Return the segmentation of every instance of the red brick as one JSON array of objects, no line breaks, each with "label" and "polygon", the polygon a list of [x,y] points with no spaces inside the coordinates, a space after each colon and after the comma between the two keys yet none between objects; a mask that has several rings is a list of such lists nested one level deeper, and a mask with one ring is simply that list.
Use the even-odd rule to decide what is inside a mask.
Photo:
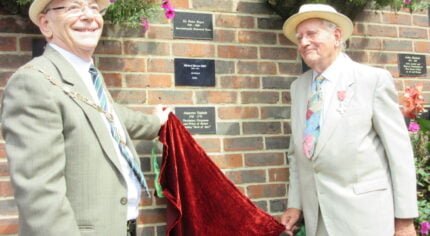
[{"label": "red brick", "polygon": [[30,61],[31,57],[30,55],[25,55],[5,54],[0,54],[0,64],[2,68],[6,68],[10,69],[15,70],[29,61]]},{"label": "red brick", "polygon": [[166,209],[164,208],[158,208],[154,209],[143,209],[139,215],[139,221],[138,219],[139,224],[143,224],[145,225],[150,224],[161,223],[165,223],[166,221]]},{"label": "red brick", "polygon": [[369,10],[365,10],[357,15],[355,19],[355,22],[359,22],[364,21],[367,23],[381,23],[382,17],[382,13],[379,11]]},{"label": "red brick", "polygon": [[224,174],[235,184],[239,184],[256,183],[262,183],[266,182],[266,171],[264,170],[237,170],[233,171],[228,171]]},{"label": "red brick", "polygon": [[258,108],[254,107],[220,107],[222,108],[218,108],[218,116],[222,119],[227,119],[225,120],[232,119],[247,119],[258,118],[259,115]]},{"label": "red brick", "polygon": [[259,185],[251,185],[246,187],[247,196],[253,199],[263,198],[278,197],[282,197],[286,195],[286,185],[284,184],[261,184]]},{"label": "red brick", "polygon": [[145,72],[146,70],[146,66],[145,59],[143,58],[130,58],[108,57],[101,57],[100,56],[98,65],[99,64],[98,68],[105,71],[116,71],[137,72]]},{"label": "red brick", "polygon": [[367,52],[363,51],[350,51],[347,53],[351,58],[351,59],[360,63],[368,64],[369,62],[369,56]]},{"label": "red brick", "polygon": [[122,52],[122,45],[120,41],[116,40],[101,40],[98,45],[95,52],[97,54],[121,54]]},{"label": "red brick", "polygon": [[218,0],[214,1],[202,0],[193,0],[192,3],[193,9],[202,10],[206,10],[214,12],[232,12],[233,8],[234,2],[230,0]]},{"label": "red brick", "polygon": [[107,86],[110,88],[115,87],[113,88],[118,88],[122,87],[122,74],[118,73],[103,73],[103,78]]},{"label": "red brick", "polygon": [[17,42],[16,37],[9,37],[4,36],[0,37],[0,51],[16,51],[17,49]]},{"label": "red brick", "polygon": [[295,60],[297,57],[297,51],[295,48],[277,47],[260,47],[260,57],[263,59],[283,60]]},{"label": "red brick", "polygon": [[239,31],[238,36],[238,40],[240,43],[257,44],[271,44],[271,45],[276,43],[277,35],[275,32],[271,32],[251,31]]},{"label": "red brick", "polygon": [[281,123],[279,122],[263,122],[259,121],[257,122],[243,122],[242,126],[243,132],[243,134],[247,135],[248,134],[280,134],[282,130],[281,129]]},{"label": "red brick", "polygon": [[173,37],[173,32],[170,27],[164,26],[160,26],[150,25],[149,29],[147,32],[147,37],[151,39],[158,39],[156,40],[165,39],[172,39]]},{"label": "red brick", "polygon": [[216,27],[235,28],[244,28],[248,29],[253,28],[255,27],[254,18],[250,16],[227,15],[217,15],[215,21],[215,25]]},{"label": "red brick", "polygon": [[185,57],[214,57],[215,55],[215,49],[214,45],[199,43],[200,44],[194,43],[174,43],[176,44],[172,45],[173,50],[173,54],[174,56]]},{"label": "red brick", "polygon": [[289,175],[289,169],[285,167],[281,168],[275,168],[269,169],[269,181],[272,182],[284,182],[284,183],[288,181]]},{"label": "red brick", "polygon": [[2,235],[17,234],[18,232],[18,219],[16,218],[0,218],[0,234]]},{"label": "red brick", "polygon": [[221,142],[219,138],[206,138],[208,137],[202,138],[198,138],[196,137],[195,139],[198,144],[207,152],[220,152],[221,150]]},{"label": "red brick", "polygon": [[392,26],[382,25],[368,25],[365,34],[369,36],[391,37],[397,37],[397,31],[396,27]]},{"label": "red brick", "polygon": [[232,30],[223,30],[219,29],[214,32],[214,41],[219,42],[229,42],[227,43],[235,42],[236,40],[236,31]]},{"label": "red brick", "polygon": [[244,13],[264,14],[273,14],[273,10],[269,7],[267,3],[263,2],[259,2],[257,3],[251,2],[239,1],[237,5],[237,12]]},{"label": "red brick", "polygon": [[241,74],[249,74],[258,75],[265,74],[276,74],[277,72],[276,63],[274,62],[264,62],[256,61],[258,62],[252,61],[239,61],[237,64],[238,73]]},{"label": "red brick", "polygon": [[10,181],[9,181],[4,180],[0,181],[0,197],[9,197],[13,196],[14,192],[13,188]]},{"label": "red brick", "polygon": [[128,88],[168,88],[173,86],[172,76],[171,75],[153,74],[129,74],[127,75],[126,76],[126,83]]},{"label": "red brick", "polygon": [[121,104],[145,104],[146,102],[146,91],[140,90],[124,90],[110,89],[110,92],[112,96],[115,101]]},{"label": "red brick", "polygon": [[169,73],[173,73],[174,71],[174,66],[173,61],[169,59],[165,59],[149,58],[147,62],[148,66],[147,70],[149,71],[147,72],[152,72]]},{"label": "red brick", "polygon": [[413,50],[412,47],[412,43],[411,41],[403,40],[390,40],[387,39],[383,40],[383,50],[386,51],[404,51],[409,52]]},{"label": "red brick", "polygon": [[412,21],[413,19],[413,25],[425,27],[428,27],[429,26],[429,22],[428,17],[425,13],[424,15],[414,15]]},{"label": "red brick", "polygon": [[0,161],[0,176],[8,176],[10,175],[8,166],[7,162],[4,161]]},{"label": "red brick", "polygon": [[258,52],[257,47],[243,46],[242,46],[241,46],[220,45],[219,47],[218,45],[218,57],[225,58],[237,58],[252,59],[256,59],[258,55]]},{"label": "red brick", "polygon": [[[287,92],[282,92],[281,97],[282,95],[282,104],[289,104],[287,105],[291,104],[291,99],[290,92],[285,91]],[[263,114],[264,114],[262,110],[262,113],[262,117],[264,118],[265,116]]]},{"label": "red brick", "polygon": [[244,158],[245,160],[245,165],[251,167],[275,166],[280,166],[285,164],[285,157],[284,153],[274,152],[276,153],[251,153],[245,154]]},{"label": "red brick", "polygon": [[124,42],[124,52],[125,54],[138,55],[169,55],[170,51],[169,45],[168,43],[154,42],[147,42],[128,40]]},{"label": "red brick", "polygon": [[294,75],[298,75],[302,74],[301,63],[302,62],[289,62],[285,63],[278,63],[279,65],[279,72],[282,74]]},{"label": "red brick", "polygon": [[407,13],[405,14],[398,12],[397,13],[393,12],[385,12],[382,16],[382,23],[391,24],[410,25],[411,25],[412,21],[411,14]]},{"label": "red brick", "polygon": [[[416,52],[423,53],[429,53],[430,51],[430,43],[427,41],[417,41],[419,42],[414,42],[414,47]],[[429,65],[428,62],[427,65]]]},{"label": "red brick", "polygon": [[221,76],[219,80],[221,88],[241,89],[252,88],[259,88],[261,83],[260,84],[260,79],[259,77],[249,76]]},{"label": "red brick", "polygon": [[400,27],[399,30],[399,37],[404,38],[420,39],[427,38],[427,30],[423,29],[414,28],[410,27]]},{"label": "red brick", "polygon": [[397,64],[397,54],[393,53],[375,52],[370,52],[369,55],[369,63],[372,64]]},{"label": "red brick", "polygon": [[0,72],[0,87],[5,87],[7,83],[7,82],[13,73],[12,71],[7,71],[9,72]]},{"label": "red brick", "polygon": [[224,150],[227,151],[243,151],[258,150],[262,150],[263,148],[263,141],[262,137],[241,137],[239,138],[225,138],[224,141]]},{"label": "red brick", "polygon": [[241,154],[226,154],[222,155],[215,155],[211,156],[211,159],[218,167],[219,168],[223,169],[228,168],[236,168],[243,167],[243,159]]},{"label": "red brick", "polygon": [[238,93],[235,91],[197,91],[196,94],[197,103],[200,104],[236,104],[238,100]]},{"label": "red brick", "polygon": [[180,91],[164,90],[162,91],[148,91],[148,98],[149,104],[167,104],[165,105],[174,104],[191,104],[193,103],[192,98],[192,92],[188,91]]},{"label": "red brick", "polygon": [[260,103],[267,104],[275,104],[279,102],[280,98],[279,93],[277,92],[241,92],[242,104],[262,104]]},{"label": "red brick", "polygon": [[382,44],[381,39],[376,38],[360,38],[356,37],[349,40],[349,46],[348,48],[356,49],[357,48],[366,48],[366,50],[381,50],[382,48]]}]

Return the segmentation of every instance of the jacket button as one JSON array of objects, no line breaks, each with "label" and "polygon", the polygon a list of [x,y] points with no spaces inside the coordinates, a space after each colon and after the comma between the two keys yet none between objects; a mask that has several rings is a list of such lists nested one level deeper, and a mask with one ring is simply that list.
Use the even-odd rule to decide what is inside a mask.
[{"label": "jacket button", "polygon": [[126,197],[122,197],[120,200],[120,202],[122,205],[126,205],[128,201]]}]

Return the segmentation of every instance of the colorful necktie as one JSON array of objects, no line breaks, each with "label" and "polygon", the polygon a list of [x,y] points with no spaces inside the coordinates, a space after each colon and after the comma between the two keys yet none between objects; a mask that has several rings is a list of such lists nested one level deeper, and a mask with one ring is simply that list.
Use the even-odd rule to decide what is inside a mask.
[{"label": "colorful necktie", "polygon": [[308,106],[306,116],[306,127],[304,133],[304,140],[303,145],[305,156],[310,159],[312,158],[317,142],[320,132],[320,121],[323,105],[322,93],[321,89],[321,85],[324,80],[324,76],[318,75],[312,83],[312,95],[308,102]]},{"label": "colorful necktie", "polygon": [[[126,141],[122,139],[114,122],[110,119],[108,119],[111,133],[112,136],[118,145],[120,151],[122,155],[125,159],[145,192],[149,197],[150,195],[146,181],[138,163],[135,160],[130,150],[126,144]],[[100,106],[104,112],[109,114],[110,112],[109,104],[103,87],[102,78],[97,71],[92,65],[89,70],[89,71],[93,80],[93,84],[95,88],[97,95],[99,99]]]}]

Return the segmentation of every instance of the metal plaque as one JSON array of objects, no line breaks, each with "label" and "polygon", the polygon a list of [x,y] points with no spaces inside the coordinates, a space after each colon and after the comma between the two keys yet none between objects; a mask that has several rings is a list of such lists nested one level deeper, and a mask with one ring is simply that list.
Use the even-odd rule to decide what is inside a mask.
[{"label": "metal plaque", "polygon": [[201,39],[213,39],[213,29],[212,14],[194,13],[180,12],[176,12],[176,14],[173,23],[173,37],[176,38]]},{"label": "metal plaque", "polygon": [[216,134],[215,107],[175,107],[175,114],[182,122],[184,126],[188,129],[190,133],[195,134]]},{"label": "metal plaque", "polygon": [[424,55],[408,54],[398,54],[398,64],[400,76],[421,76],[426,75],[426,59]]},{"label": "metal plaque", "polygon": [[184,86],[215,86],[215,60],[197,59],[192,59],[176,58],[174,59],[175,75],[175,85]]}]

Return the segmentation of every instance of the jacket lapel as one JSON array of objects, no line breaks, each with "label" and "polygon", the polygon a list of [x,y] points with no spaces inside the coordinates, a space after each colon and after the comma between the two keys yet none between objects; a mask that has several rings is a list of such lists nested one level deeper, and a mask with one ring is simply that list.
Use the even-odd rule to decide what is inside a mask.
[{"label": "jacket lapel", "polygon": [[[355,79],[351,73],[348,73],[336,86],[335,90],[333,92],[329,97],[330,101],[327,110],[326,116],[321,127],[320,133],[314,155],[314,159],[317,159],[319,154],[331,136],[338,126],[339,122],[342,118],[348,108],[348,105],[352,98],[354,94],[354,83]],[[344,93],[344,97],[340,94],[338,93]]]},{"label": "jacket lapel", "polygon": [[[73,99],[76,104],[82,109],[94,131],[105,153],[116,167],[120,173],[121,171],[121,167],[118,158],[115,154],[116,153],[112,143],[111,136],[108,129],[105,126],[100,113],[95,109],[87,104],[77,99]],[[86,87],[79,76],[74,69],[66,59],[59,53],[50,47],[48,46],[45,51],[44,56],[48,58],[57,69],[61,76],[62,81],[64,86],[70,87],[70,89],[90,99],[91,96]]]}]

